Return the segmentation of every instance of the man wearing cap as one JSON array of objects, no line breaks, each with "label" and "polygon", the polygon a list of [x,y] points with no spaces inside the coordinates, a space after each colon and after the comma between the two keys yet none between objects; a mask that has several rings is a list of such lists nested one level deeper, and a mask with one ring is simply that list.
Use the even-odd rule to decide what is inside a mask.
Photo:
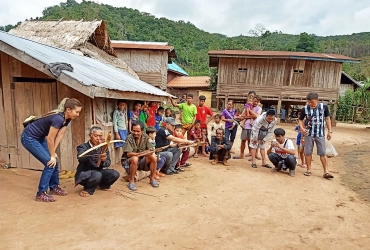
[{"label": "man wearing cap", "polygon": [[270,164],[266,164],[266,160],[265,145],[268,140],[272,135],[276,125],[277,121],[276,114],[275,110],[271,109],[263,113],[254,121],[251,133],[250,145],[252,158],[252,167],[257,169],[256,158],[256,154],[257,148],[260,148],[260,151],[262,159],[262,166],[264,167],[271,168]]},{"label": "man wearing cap", "polygon": [[[197,106],[196,105],[197,110],[196,119],[200,121],[200,128],[203,129],[203,128],[208,129],[207,125],[213,118],[213,113],[210,108],[205,105],[204,105],[206,98],[204,95],[200,95],[202,96],[199,96],[199,102]],[[209,120],[207,120],[207,115],[211,116],[210,117]]]},{"label": "man wearing cap", "polygon": [[178,138],[173,136],[173,132],[175,127],[178,123],[175,122],[175,119],[168,119],[165,127],[161,127],[157,132],[155,140],[156,144],[156,148],[164,147],[170,145],[170,147],[165,149],[158,154],[165,157],[166,161],[164,167],[161,169],[168,175],[178,174],[178,172],[175,168],[178,161],[180,157],[182,150],[178,148],[176,143],[191,144],[192,142],[184,139]]}]

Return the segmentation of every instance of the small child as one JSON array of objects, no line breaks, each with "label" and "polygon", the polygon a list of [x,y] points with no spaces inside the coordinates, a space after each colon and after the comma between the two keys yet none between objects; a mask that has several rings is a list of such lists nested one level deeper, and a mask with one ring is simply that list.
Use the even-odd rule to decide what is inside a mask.
[{"label": "small child", "polygon": [[297,165],[303,168],[305,168],[307,167],[305,163],[304,149],[305,145],[304,137],[300,131],[298,124],[295,128],[295,132],[296,131],[298,132],[296,140],[296,144],[298,148],[299,158],[301,159],[301,163]]},{"label": "small child", "polygon": [[[187,167],[191,165],[191,164],[187,162],[190,153],[190,149],[189,148],[185,148],[183,149],[182,150],[182,155],[179,160],[177,164],[175,169],[180,171],[184,171],[185,170],[181,167]],[[175,126],[175,130],[174,131],[173,136],[182,139],[184,139],[184,135],[182,133],[182,126],[183,125],[179,124]]]},{"label": "small child", "polygon": [[222,118],[221,114],[216,114],[214,117],[214,121],[211,126],[211,142],[213,139],[213,137],[216,137],[216,130],[220,128],[224,130],[225,132],[225,127],[224,123],[221,122],[221,118]]},{"label": "small child", "polygon": [[[126,108],[127,104],[124,100],[118,100],[117,103],[117,109],[114,111],[113,116],[113,127],[115,135],[115,139],[118,140],[126,140],[127,136],[127,112]],[[117,142],[114,144],[115,148],[123,147],[124,146],[124,142]]]},{"label": "small child", "polygon": [[[234,119],[238,121],[242,119],[241,118],[240,109],[236,109],[235,112]],[[234,129],[236,127],[234,126],[238,126],[240,124],[234,121],[232,127],[229,128],[230,131]]]},{"label": "small child", "polygon": [[163,107],[159,107],[157,110],[156,115],[155,113],[155,118],[156,122],[155,127],[158,131],[161,125],[162,125],[163,119],[164,108]]},{"label": "small child", "polygon": [[202,147],[202,155],[205,156],[210,152],[210,145],[207,135],[207,130],[206,128],[202,128],[201,131],[202,137],[201,142],[204,143],[201,147]]},{"label": "small child", "polygon": [[[202,136],[200,126],[200,121],[198,120],[197,119],[194,123],[193,127],[190,129],[190,133],[188,133],[188,140],[194,141],[196,143],[201,142]],[[195,149],[195,153],[193,157],[196,158],[198,158],[198,154],[199,146],[198,144]]]},{"label": "small child", "polygon": [[145,102],[143,106],[142,107],[139,117],[139,119],[142,123],[143,122],[145,128],[143,129],[145,130],[147,125],[146,125],[148,118],[149,114],[148,116],[148,106],[146,102]]},{"label": "small child", "polygon": [[[161,155],[157,154],[157,161],[156,174],[155,178],[158,180],[159,178],[164,176],[165,175],[160,172],[161,169],[164,165],[166,161],[166,158],[163,156],[159,156]],[[149,141],[152,143],[153,147],[154,149],[156,144],[155,141],[156,133],[157,131],[155,127],[147,127],[146,129],[146,133],[149,137]]]},{"label": "small child", "polygon": [[131,132],[132,126],[132,122],[138,120],[139,120],[139,118],[141,110],[142,103],[140,101],[136,101],[134,104],[134,109],[129,111],[129,132]]},{"label": "small child", "polygon": [[169,119],[173,120],[171,119],[176,119],[176,115],[174,114],[173,113],[171,109],[172,108],[166,108],[165,113],[162,124],[162,127],[165,127],[166,125],[167,120]]},{"label": "small child", "polygon": [[[249,116],[251,115],[250,112],[253,108],[253,102],[255,94],[252,90],[251,92],[249,92],[247,99],[247,103],[245,103],[244,108],[242,115],[245,116]],[[244,125],[247,119],[245,119],[240,123],[244,128]],[[254,121],[254,119],[252,118],[250,118],[250,124],[253,125]]]}]

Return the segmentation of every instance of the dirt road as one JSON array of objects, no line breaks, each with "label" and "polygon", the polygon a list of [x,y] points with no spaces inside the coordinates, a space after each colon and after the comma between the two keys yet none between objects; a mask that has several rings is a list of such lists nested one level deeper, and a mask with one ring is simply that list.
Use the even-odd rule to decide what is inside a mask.
[{"label": "dirt road", "polygon": [[[368,249],[370,242],[370,207],[366,200],[370,200],[370,169],[367,164],[369,160],[370,132],[365,126],[339,124],[334,131],[333,144],[341,155],[329,161],[331,171],[336,177],[332,180],[322,179],[322,170],[317,157],[313,158],[313,176],[305,177],[303,168],[298,168],[296,177],[292,178],[285,173],[271,173],[269,169],[259,167],[253,170],[247,160],[230,160],[230,166],[217,165],[213,167],[206,158],[190,159],[193,164],[184,174],[162,177],[159,189],[153,189],[146,180],[138,182],[138,193],[129,192],[125,183],[121,180],[114,185],[112,192],[98,191],[91,197],[83,198],[78,195],[81,187],[73,188],[72,180],[62,180],[62,184],[70,194],[65,197],[59,197],[57,202],[48,204],[35,202],[34,197],[40,172],[15,169],[0,170],[0,249],[161,249],[352,249]],[[295,138],[294,125],[284,125],[290,138]],[[123,169],[116,167],[122,173]]]}]

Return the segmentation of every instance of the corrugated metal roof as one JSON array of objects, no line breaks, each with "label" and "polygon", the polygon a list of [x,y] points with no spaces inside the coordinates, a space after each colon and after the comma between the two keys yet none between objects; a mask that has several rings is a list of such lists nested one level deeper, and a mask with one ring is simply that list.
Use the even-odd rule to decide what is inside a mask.
[{"label": "corrugated metal roof", "polygon": [[124,41],[120,41],[114,40],[112,41],[111,42],[111,46],[115,49],[133,49],[146,50],[144,49],[151,50],[158,50],[167,51],[171,51],[175,48],[173,46],[169,46],[168,43],[164,44],[163,43],[151,42],[138,42]]},{"label": "corrugated metal roof", "polygon": [[173,71],[182,75],[184,75],[188,76],[189,74],[183,69],[174,62],[170,63],[169,62],[167,68],[169,71]]},{"label": "corrugated metal roof", "polygon": [[208,52],[209,57],[236,57],[259,58],[283,58],[294,59],[317,60],[331,61],[344,62],[357,62],[361,60],[357,59],[337,54],[316,53],[302,52],[278,51],[264,51],[242,50],[213,50]]},{"label": "corrugated metal roof", "polygon": [[74,79],[83,85],[100,87],[113,90],[117,90],[127,92],[135,92],[160,96],[169,96],[169,94],[149,84],[134,78],[118,69],[95,59],[79,55],[57,48],[42,44],[23,38],[18,37],[5,32],[0,32],[0,41],[5,43],[18,50],[23,52],[31,57],[44,64],[59,62],[67,63],[72,65],[74,69],[73,72],[66,71],[62,71],[62,74]]},{"label": "corrugated metal roof", "polygon": [[205,87],[209,87],[210,83],[210,77],[208,76],[178,76],[176,77],[168,83],[168,87],[175,88],[183,88],[196,87],[200,87],[204,88]]}]

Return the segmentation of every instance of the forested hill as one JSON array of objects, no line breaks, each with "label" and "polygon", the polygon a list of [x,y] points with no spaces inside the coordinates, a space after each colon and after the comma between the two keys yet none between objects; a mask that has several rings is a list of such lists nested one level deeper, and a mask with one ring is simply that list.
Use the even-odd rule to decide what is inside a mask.
[{"label": "forested hill", "polygon": [[[83,18],[87,20],[102,19],[106,21],[111,38],[115,40],[149,41],[168,42],[176,48],[177,56],[176,61],[192,75],[210,75],[208,64],[208,51],[218,49],[239,49],[262,50],[279,50],[336,53],[363,59],[362,64],[352,65],[345,65],[344,69],[359,81],[370,76],[370,32],[349,35],[321,37],[304,33],[297,35],[284,34],[277,31],[270,31],[262,25],[258,25],[247,34],[234,37],[230,37],[220,34],[209,33],[199,29],[190,22],[169,20],[165,18],[157,18],[149,13],[127,8],[118,8],[107,5],[84,1],[79,4],[73,0],[68,1],[59,5],[48,7],[43,11],[43,16],[35,19],[50,20],[62,18],[79,20]],[[7,31],[15,26],[9,25],[0,28]]]}]

